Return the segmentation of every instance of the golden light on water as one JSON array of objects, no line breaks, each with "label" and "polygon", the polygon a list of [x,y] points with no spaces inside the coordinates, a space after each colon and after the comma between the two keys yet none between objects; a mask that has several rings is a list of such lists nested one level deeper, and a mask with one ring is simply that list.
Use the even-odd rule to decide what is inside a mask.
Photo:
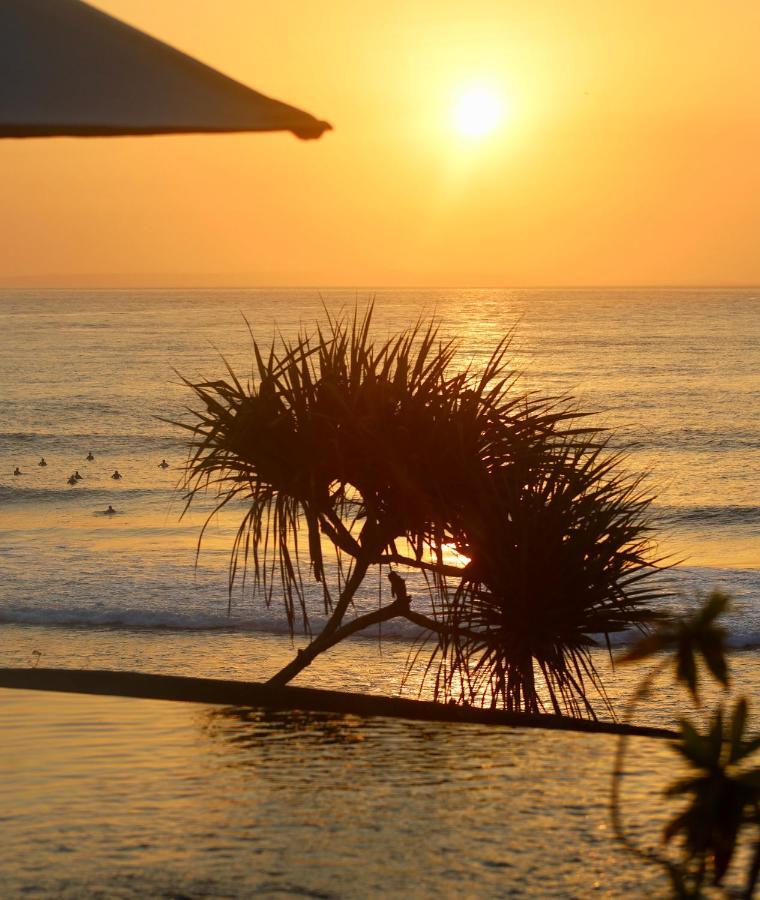
[{"label": "golden light on water", "polygon": [[451,565],[463,568],[470,562],[470,558],[460,553],[454,544],[446,543],[442,545],[443,555],[443,562],[447,565]]},{"label": "golden light on water", "polygon": [[483,85],[472,85],[459,91],[456,96],[453,109],[453,118],[455,129],[459,135],[472,139],[481,139],[493,133],[505,122],[507,109],[504,97],[496,89]]}]

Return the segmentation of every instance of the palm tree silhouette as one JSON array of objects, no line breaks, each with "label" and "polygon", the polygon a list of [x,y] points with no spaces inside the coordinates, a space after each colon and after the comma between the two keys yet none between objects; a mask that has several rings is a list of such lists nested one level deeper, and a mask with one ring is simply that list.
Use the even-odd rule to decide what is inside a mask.
[{"label": "palm tree silhouette", "polygon": [[[179,423],[193,435],[186,472],[187,506],[208,490],[216,492],[215,512],[243,500],[245,510],[232,548],[228,587],[247,573],[267,605],[280,596],[291,635],[299,628],[310,635],[306,580],[319,583],[326,623],[270,683],[286,684],[330,646],[367,627],[399,616],[417,624],[429,636],[427,664],[437,698],[524,711],[551,710],[596,718],[591,687],[605,706],[606,696],[590,652],[598,636],[647,623],[651,601],[663,593],[648,577],[656,571],[647,516],[648,502],[638,479],[623,474],[621,455],[609,452],[604,434],[588,425],[570,398],[522,392],[508,360],[509,336],[499,343],[480,371],[460,362],[454,342],[442,340],[435,322],[422,322],[385,340],[372,339],[372,306],[327,320],[327,325],[289,340],[277,338],[266,351],[253,339],[254,378],[244,385],[229,366],[226,379],[186,383],[197,399],[193,422]],[[369,572],[386,569],[391,592],[371,613],[348,615]],[[427,597],[410,597],[403,576],[424,575]]]}]

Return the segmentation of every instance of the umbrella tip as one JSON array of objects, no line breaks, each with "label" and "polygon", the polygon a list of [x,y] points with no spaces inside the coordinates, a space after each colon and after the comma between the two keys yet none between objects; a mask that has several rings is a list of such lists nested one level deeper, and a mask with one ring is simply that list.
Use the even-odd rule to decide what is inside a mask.
[{"label": "umbrella tip", "polygon": [[292,128],[292,133],[300,139],[304,140],[317,139],[321,137],[324,132],[333,130],[333,126],[329,123],[325,121],[316,120],[306,128]]}]

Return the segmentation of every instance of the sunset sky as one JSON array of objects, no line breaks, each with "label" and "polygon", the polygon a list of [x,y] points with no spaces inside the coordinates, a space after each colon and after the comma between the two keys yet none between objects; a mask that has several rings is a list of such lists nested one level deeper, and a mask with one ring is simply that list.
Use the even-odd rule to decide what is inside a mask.
[{"label": "sunset sky", "polygon": [[[216,0],[98,0],[98,6],[255,88],[330,121],[336,129],[318,141],[300,142],[290,134],[0,141],[3,182],[3,239],[0,243],[0,285],[146,285],[474,286],[660,284],[760,284],[760,4],[755,0],[638,0],[630,3],[523,0],[391,0],[373,4],[346,0]],[[468,104],[487,107],[468,129]]]}]

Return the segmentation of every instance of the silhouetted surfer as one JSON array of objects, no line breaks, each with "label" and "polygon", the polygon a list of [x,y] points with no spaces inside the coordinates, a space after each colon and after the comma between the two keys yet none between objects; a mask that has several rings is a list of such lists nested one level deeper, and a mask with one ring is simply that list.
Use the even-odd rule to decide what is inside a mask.
[{"label": "silhouetted surfer", "polygon": [[16,467],[13,472],[14,476],[18,476],[22,474],[20,468]]},{"label": "silhouetted surfer", "polygon": [[82,480],[82,477],[78,471],[79,470],[76,470],[73,476],[77,481],[80,480]]},{"label": "silhouetted surfer", "polygon": [[78,482],[74,475],[71,475],[67,481],[68,485],[76,485]]},{"label": "silhouetted surfer", "polygon": [[43,456],[39,461],[38,466],[43,467],[47,466],[46,460],[45,460]]},{"label": "silhouetted surfer", "polygon": [[89,451],[87,457],[86,456],[86,461],[93,461],[95,458],[91,451]]},{"label": "silhouetted surfer", "polygon": [[111,478],[115,480],[118,480],[122,478],[122,476],[119,472],[117,468],[112,475]]},{"label": "silhouetted surfer", "polygon": [[169,467],[169,465],[165,459],[162,459],[162,461],[159,465],[160,468],[164,469]]},{"label": "silhouetted surfer", "polygon": [[105,512],[106,515],[111,515],[116,514],[116,510],[110,504]]}]

